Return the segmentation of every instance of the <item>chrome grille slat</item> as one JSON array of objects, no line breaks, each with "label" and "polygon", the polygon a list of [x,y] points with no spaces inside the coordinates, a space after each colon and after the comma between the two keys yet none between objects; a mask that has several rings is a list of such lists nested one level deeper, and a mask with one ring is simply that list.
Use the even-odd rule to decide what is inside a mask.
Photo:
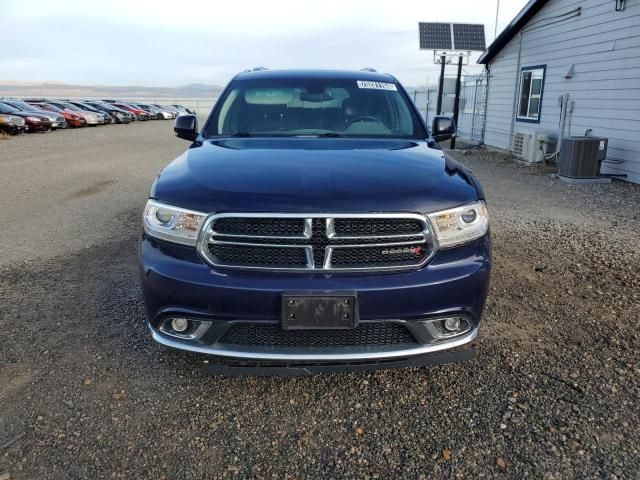
[{"label": "chrome grille slat", "polygon": [[[211,215],[204,223],[198,242],[198,253],[213,267],[255,270],[292,271],[303,272],[316,271],[320,272],[331,271],[341,272],[416,269],[426,264],[434,256],[437,246],[427,219],[420,215],[408,213],[404,214],[343,214],[222,213]],[[218,252],[231,252],[233,263],[215,255],[214,250]],[[290,249],[304,250],[304,255],[283,255]],[[277,259],[296,259],[295,264],[279,265]],[[243,265],[241,260],[243,248],[247,255],[247,264]],[[246,234],[230,231],[229,226],[244,230]],[[340,227],[342,235],[335,231],[336,219]],[[259,264],[260,252],[264,253],[264,264]],[[333,263],[333,256],[340,258],[340,262]],[[218,224],[223,224],[226,228],[218,229]],[[355,231],[358,235],[343,235]],[[281,228],[287,232],[282,236]],[[399,227],[405,231],[396,231]]]}]

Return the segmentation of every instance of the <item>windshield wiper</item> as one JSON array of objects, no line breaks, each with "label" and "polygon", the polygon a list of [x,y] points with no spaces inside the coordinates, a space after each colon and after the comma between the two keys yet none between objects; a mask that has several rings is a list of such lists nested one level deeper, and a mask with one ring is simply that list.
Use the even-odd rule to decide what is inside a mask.
[{"label": "windshield wiper", "polygon": [[[290,137],[305,137],[318,138],[322,137],[331,138],[342,138],[346,136],[336,132],[323,132],[325,133],[301,134],[261,134],[267,136]],[[221,136],[233,138],[248,138],[257,136],[248,132],[247,132],[237,132],[222,135]]]},{"label": "windshield wiper", "polygon": [[229,134],[228,134],[225,136],[236,138],[245,138],[252,137],[253,135],[247,132],[237,132]]},{"label": "windshield wiper", "polygon": [[314,136],[318,137],[335,138],[343,138],[346,136],[345,135],[335,132],[327,132],[323,133],[315,134]]}]

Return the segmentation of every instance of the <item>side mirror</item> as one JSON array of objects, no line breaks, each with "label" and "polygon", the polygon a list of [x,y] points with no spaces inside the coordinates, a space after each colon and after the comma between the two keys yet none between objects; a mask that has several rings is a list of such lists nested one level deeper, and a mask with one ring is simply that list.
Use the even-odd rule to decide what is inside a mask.
[{"label": "side mirror", "polygon": [[457,129],[453,118],[444,116],[437,116],[433,118],[432,129],[432,134],[435,140],[438,142],[450,139],[456,136]]},{"label": "side mirror", "polygon": [[193,141],[197,138],[198,133],[197,124],[197,119],[195,115],[182,115],[177,117],[176,118],[174,124],[174,132],[176,135],[178,137],[186,140]]}]

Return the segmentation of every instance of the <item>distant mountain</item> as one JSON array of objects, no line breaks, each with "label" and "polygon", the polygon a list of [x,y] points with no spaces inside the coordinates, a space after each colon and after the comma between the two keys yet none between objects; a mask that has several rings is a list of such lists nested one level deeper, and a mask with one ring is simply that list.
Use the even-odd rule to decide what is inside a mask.
[{"label": "distant mountain", "polygon": [[0,81],[0,96],[35,97],[84,97],[134,99],[147,98],[170,99],[193,98],[211,99],[217,97],[222,90],[221,86],[196,83],[175,87],[116,86],[98,85],[78,85],[55,82]]}]

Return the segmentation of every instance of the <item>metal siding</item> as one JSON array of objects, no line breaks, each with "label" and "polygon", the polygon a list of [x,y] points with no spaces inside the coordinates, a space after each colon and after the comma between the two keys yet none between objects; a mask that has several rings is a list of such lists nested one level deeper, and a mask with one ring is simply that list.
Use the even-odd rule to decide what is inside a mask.
[{"label": "metal siding", "polygon": [[[609,137],[608,159],[625,160],[621,165],[603,164],[603,172],[628,174],[627,180],[640,184],[640,3],[628,3],[624,12],[615,12],[614,3],[597,0],[572,1],[568,0],[550,0],[528,24],[570,11],[578,6],[582,7],[581,16],[566,21],[532,30],[523,34],[520,68],[540,64],[547,65],[540,122],[535,124],[515,122],[514,132],[532,133],[538,131],[557,132],[560,113],[557,97],[567,92],[575,105],[571,121],[571,133],[567,121],[565,134],[580,135],[588,128],[593,128],[592,135]],[[516,76],[519,36],[517,34],[491,61],[485,139],[486,145],[510,151],[510,135],[514,101],[517,94]],[[564,76],[573,63],[574,77],[566,80]]]}]

